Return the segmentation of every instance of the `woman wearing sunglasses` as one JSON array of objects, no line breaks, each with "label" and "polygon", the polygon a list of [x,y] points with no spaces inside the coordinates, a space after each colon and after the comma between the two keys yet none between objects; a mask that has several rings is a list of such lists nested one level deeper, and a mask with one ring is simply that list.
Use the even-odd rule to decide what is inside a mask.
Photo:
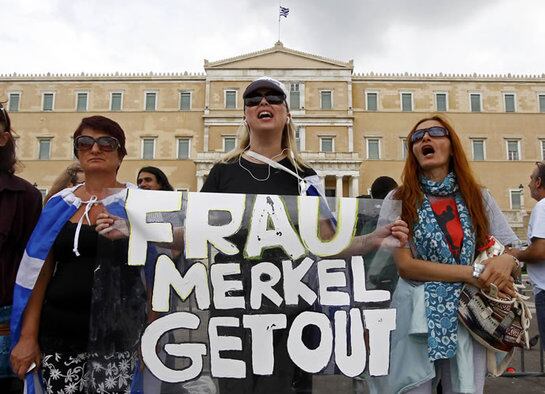
[{"label": "woman wearing sunglasses", "polygon": [[[104,311],[117,304],[120,311],[124,311],[123,304],[118,304],[118,299],[108,299],[112,287],[107,283],[115,274],[118,281],[116,289],[122,292],[125,285],[139,287],[138,271],[123,265],[126,260],[127,239],[112,241],[101,236],[94,229],[98,215],[106,211],[119,213],[122,192],[113,193],[111,189],[122,189],[135,186],[118,182],[117,173],[126,153],[124,132],[117,122],[101,116],[84,118],[74,134],[74,151],[85,176],[85,183],[59,192],[48,201],[28,245],[19,272],[14,298],[17,298],[17,310],[12,328],[20,337],[11,354],[11,362],[14,371],[21,379],[36,366],[41,367],[41,375],[47,392],[97,392],[101,384],[116,392],[126,392],[130,386],[135,357],[129,339],[122,337],[124,331],[106,330],[115,326]],[[108,354],[93,354],[90,349],[101,346],[90,342],[90,338],[111,341]],[[33,375],[28,373],[27,384],[33,384]],[[102,321],[93,320],[100,312]],[[145,298],[140,301],[145,306]]]},{"label": "woman wearing sunglasses", "polygon": [[439,115],[420,120],[408,134],[408,153],[402,176],[403,184],[386,198],[402,200],[402,219],[407,222],[411,230],[409,245],[393,253],[400,277],[392,302],[397,311],[396,329],[392,334],[390,371],[387,377],[370,379],[375,392],[431,393],[440,379],[444,393],[482,393],[486,374],[486,349],[473,339],[463,325],[458,324],[457,311],[461,289],[465,282],[480,287],[496,286],[504,293],[513,294],[511,272],[519,266],[511,256],[503,255],[489,260],[484,272],[476,274],[472,266],[476,250],[486,245],[489,235],[508,245],[517,239],[489,192],[479,186],[473,175],[459,138],[450,124]]}]

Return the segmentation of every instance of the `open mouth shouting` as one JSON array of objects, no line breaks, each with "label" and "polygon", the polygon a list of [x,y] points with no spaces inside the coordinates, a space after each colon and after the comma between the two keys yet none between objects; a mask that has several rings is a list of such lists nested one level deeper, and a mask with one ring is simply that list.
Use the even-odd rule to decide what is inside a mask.
[{"label": "open mouth shouting", "polygon": [[430,145],[424,145],[421,149],[423,156],[427,158],[432,157],[435,152],[435,149]]},{"label": "open mouth shouting", "polygon": [[257,117],[259,118],[257,119],[272,119],[273,116],[272,113],[266,110],[259,112]]}]

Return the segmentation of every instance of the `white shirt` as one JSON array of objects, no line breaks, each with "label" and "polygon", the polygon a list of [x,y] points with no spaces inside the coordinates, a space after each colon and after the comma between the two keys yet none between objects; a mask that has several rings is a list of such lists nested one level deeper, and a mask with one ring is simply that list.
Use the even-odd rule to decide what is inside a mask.
[{"label": "white shirt", "polygon": [[[545,197],[537,203],[533,209],[529,220],[528,229],[528,240],[531,244],[532,238],[540,238],[545,239]],[[529,276],[535,287],[536,294],[540,291],[545,290],[545,256],[543,256],[543,260],[538,263],[527,264],[527,269]]]}]

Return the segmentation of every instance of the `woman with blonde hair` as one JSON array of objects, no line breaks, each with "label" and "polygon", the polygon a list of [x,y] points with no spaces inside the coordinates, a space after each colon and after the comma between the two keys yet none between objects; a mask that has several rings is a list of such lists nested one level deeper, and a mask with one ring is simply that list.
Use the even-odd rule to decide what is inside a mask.
[{"label": "woman with blonde hair", "polygon": [[389,375],[385,377],[371,379],[372,392],[405,393],[431,393],[440,379],[444,393],[482,393],[486,374],[486,349],[472,338],[464,326],[458,323],[457,311],[461,290],[465,283],[484,288],[494,285],[502,292],[512,295],[514,290],[510,273],[518,267],[517,260],[507,254],[488,260],[484,272],[476,272],[472,266],[476,251],[485,246],[491,234],[502,243],[509,244],[518,240],[489,192],[480,186],[473,175],[459,137],[452,126],[441,116],[432,116],[418,121],[408,135],[408,153],[402,175],[402,185],[387,196],[387,200],[402,200],[402,219],[408,223],[410,231],[409,246],[395,251],[394,256],[400,278],[392,299],[392,306],[397,309],[396,330],[392,333]]},{"label": "woman with blonde hair", "polygon": [[44,200],[44,204],[54,195],[64,189],[82,184],[85,180],[85,175],[81,166],[79,162],[74,162],[67,167],[55,180]]}]

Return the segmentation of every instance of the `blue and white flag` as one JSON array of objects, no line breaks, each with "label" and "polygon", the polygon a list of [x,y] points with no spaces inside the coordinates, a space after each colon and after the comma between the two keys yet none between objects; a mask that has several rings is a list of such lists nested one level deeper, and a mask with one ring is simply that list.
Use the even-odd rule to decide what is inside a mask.
[{"label": "blue and white flag", "polygon": [[279,17],[283,17],[287,18],[287,17],[289,13],[289,8],[281,6],[279,8]]},{"label": "blue and white flag", "polygon": [[[14,288],[13,305],[10,323],[10,328],[13,348],[20,338],[24,312],[44,263],[60,231],[81,206],[82,200],[75,196],[74,192],[80,185],[71,188],[65,189],[55,195],[47,202],[28,242],[19,267]],[[126,194],[126,189],[123,190],[100,201],[107,209],[111,213],[117,216],[124,217],[124,202]],[[34,394],[43,392],[37,373],[28,373],[25,380],[25,393]],[[130,188],[135,188],[133,184],[126,184]]]}]

